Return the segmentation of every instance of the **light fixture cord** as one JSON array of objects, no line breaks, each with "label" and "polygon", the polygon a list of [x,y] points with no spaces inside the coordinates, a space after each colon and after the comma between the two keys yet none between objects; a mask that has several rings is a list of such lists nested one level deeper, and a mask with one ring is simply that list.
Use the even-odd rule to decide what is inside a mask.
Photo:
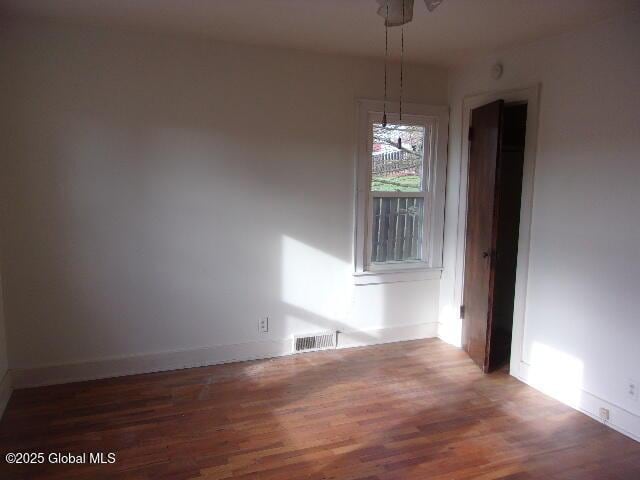
[{"label": "light fixture cord", "polygon": [[385,31],[385,47],[384,70],[384,91],[383,114],[383,127],[386,127],[387,123],[386,109],[387,97],[387,72],[388,42],[388,24],[389,4],[389,0],[387,0],[386,3]]},{"label": "light fixture cord", "polygon": [[400,93],[399,112],[399,116],[401,122],[402,120],[402,112],[403,90],[403,67],[404,45],[404,34],[405,12],[405,0],[402,0],[402,16],[401,37],[401,51],[400,74]]}]

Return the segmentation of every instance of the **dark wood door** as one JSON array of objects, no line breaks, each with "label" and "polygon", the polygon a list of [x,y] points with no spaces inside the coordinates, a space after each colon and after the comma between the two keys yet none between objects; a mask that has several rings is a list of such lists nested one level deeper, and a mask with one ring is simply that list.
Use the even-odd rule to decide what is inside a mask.
[{"label": "dark wood door", "polygon": [[468,178],[467,214],[465,253],[462,336],[463,347],[469,355],[484,371],[488,371],[489,363],[489,353],[495,268],[496,237],[494,223],[496,200],[496,174],[500,156],[504,102],[500,100],[472,110],[471,116],[470,147]]}]

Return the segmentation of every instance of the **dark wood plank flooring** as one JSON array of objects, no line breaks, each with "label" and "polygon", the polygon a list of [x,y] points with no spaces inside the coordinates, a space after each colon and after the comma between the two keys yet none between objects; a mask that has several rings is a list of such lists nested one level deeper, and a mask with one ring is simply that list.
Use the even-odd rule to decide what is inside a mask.
[{"label": "dark wood plank flooring", "polygon": [[[484,376],[463,352],[435,339],[354,349],[312,353],[290,357],[15,391],[0,425],[0,478],[99,479],[257,479],[262,480],[305,479],[381,480],[396,479],[469,479],[640,480],[640,444],[547,397],[502,372]],[[10,466],[3,460],[7,451],[56,452],[115,452],[117,460],[113,465],[56,465]]]}]

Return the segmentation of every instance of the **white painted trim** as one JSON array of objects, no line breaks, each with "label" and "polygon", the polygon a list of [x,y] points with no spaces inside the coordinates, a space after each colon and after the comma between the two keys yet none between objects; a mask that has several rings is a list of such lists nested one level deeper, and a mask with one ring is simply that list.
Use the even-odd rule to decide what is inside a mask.
[{"label": "white painted trim", "polygon": [[438,268],[432,269],[423,269],[408,271],[404,270],[400,271],[374,272],[362,272],[354,274],[354,285],[360,286],[365,285],[369,285],[404,282],[428,280],[440,279],[442,274],[442,269]]},{"label": "white painted trim", "polygon": [[291,354],[291,339],[279,340],[252,342],[230,345],[223,345],[186,350],[108,358],[91,361],[31,368],[18,368],[12,369],[14,388],[23,388],[115,377],[220,364],[237,361],[254,360]]},{"label": "white painted trim", "polygon": [[501,99],[508,103],[519,102],[527,102],[527,127],[523,173],[519,237],[514,306],[514,313],[510,368],[513,375],[517,376],[523,350],[528,272],[532,212],[533,204],[535,165],[538,131],[540,84],[526,88],[480,94],[464,97],[462,108],[461,152],[460,165],[460,185],[458,203],[458,224],[456,238],[456,254],[454,278],[454,305],[463,305],[464,260],[466,232],[467,195],[468,173],[469,145],[467,132],[471,122],[471,110],[488,103]]},{"label": "white painted trim", "polygon": [[0,381],[0,417],[1,419],[10,399],[11,395],[13,392],[12,376],[10,371],[7,371],[3,377]]},{"label": "white painted trim", "polygon": [[366,332],[350,331],[341,331],[338,337],[338,348],[350,348],[412,340],[437,337],[437,330],[438,326],[437,322],[426,323],[367,330]]},{"label": "white painted trim", "polygon": [[[589,416],[611,428],[639,442],[640,442],[640,416],[582,389],[578,392],[579,401],[575,404],[568,403],[559,398],[552,393],[543,389],[531,382],[531,372],[532,366],[524,362],[521,362],[516,377],[528,385]],[[610,420],[603,423],[599,416],[599,410],[602,406],[610,411]]]},{"label": "white painted trim", "polygon": [[[424,226],[426,234],[424,238],[425,244],[424,251],[425,261],[407,265],[406,270],[417,268],[442,268],[442,254],[448,134],[449,110],[448,106],[434,106],[409,103],[403,105],[403,111],[410,123],[431,125],[433,134],[429,142],[430,156],[430,175],[426,187],[426,193],[415,196],[425,196]],[[356,200],[354,258],[355,274],[361,274],[370,271],[383,270],[388,267],[368,266],[367,238],[371,213],[369,207],[370,158],[368,147],[370,136],[369,127],[371,114],[382,114],[384,102],[360,99],[356,101],[357,111],[357,137],[358,141],[355,166],[356,174]],[[387,102],[387,112],[391,122],[396,117],[400,106],[397,102]],[[392,266],[396,273],[400,273],[401,267]],[[412,281],[409,276],[402,281]]]},{"label": "white painted trim", "polygon": [[[215,346],[190,350],[112,358],[86,362],[31,368],[15,369],[11,371],[14,388],[24,388],[130,375],[188,368],[276,357],[293,354],[292,339],[288,339],[261,341],[230,345]],[[433,337],[437,336],[437,323],[429,323],[360,331],[344,331],[338,335],[338,348],[345,348]]]}]

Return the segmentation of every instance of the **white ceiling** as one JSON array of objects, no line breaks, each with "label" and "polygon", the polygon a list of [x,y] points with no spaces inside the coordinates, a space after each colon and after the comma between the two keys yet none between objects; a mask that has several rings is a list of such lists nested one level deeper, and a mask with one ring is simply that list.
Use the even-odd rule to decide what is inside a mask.
[{"label": "white ceiling", "polygon": [[[2,8],[10,13],[39,16],[102,25],[158,31],[191,33],[228,41],[285,47],[314,51],[366,56],[381,56],[384,51],[383,19],[376,15],[377,0],[58,0],[2,0]],[[428,12],[422,0],[416,0],[413,22],[405,27],[405,55],[410,61],[451,66],[463,63],[474,57],[571,30],[640,8],[640,0],[446,0],[432,13]],[[391,39],[394,51],[399,43],[398,28],[393,28]]]}]

